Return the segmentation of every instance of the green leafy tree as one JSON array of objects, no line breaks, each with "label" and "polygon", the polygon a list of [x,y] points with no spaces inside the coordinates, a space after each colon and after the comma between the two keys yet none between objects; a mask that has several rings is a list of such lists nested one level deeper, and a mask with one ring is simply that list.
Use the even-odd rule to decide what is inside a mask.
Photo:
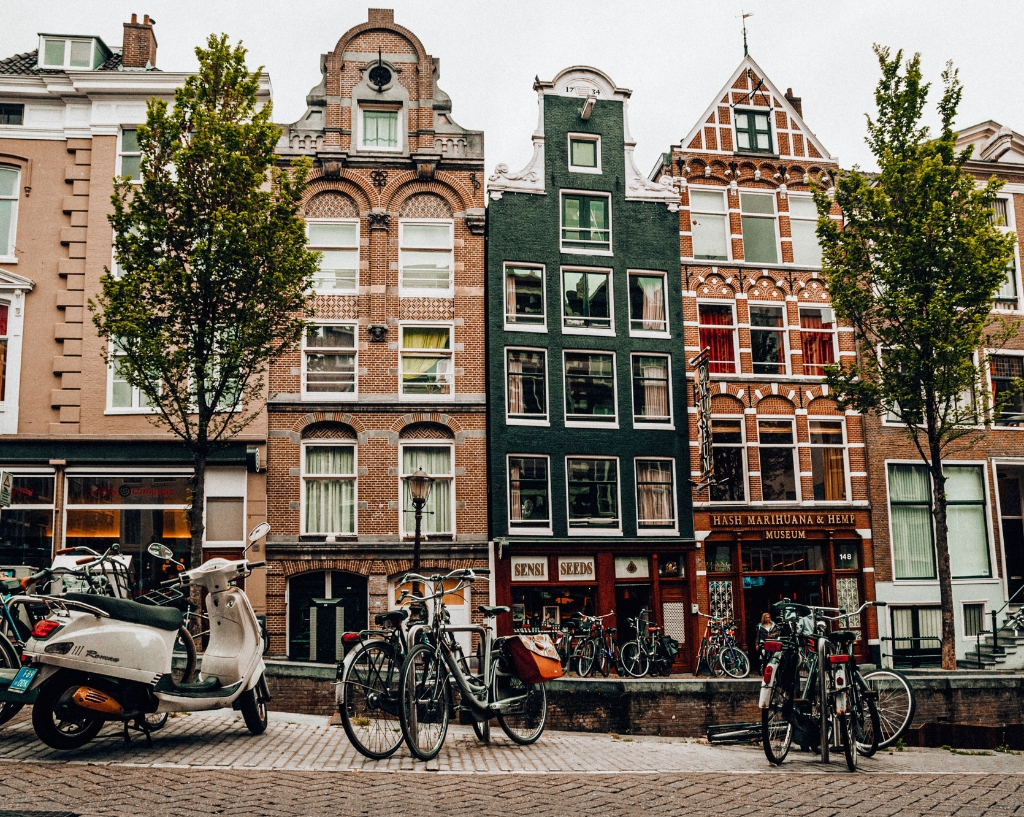
[{"label": "green leafy tree", "polygon": [[264,410],[267,362],[299,341],[308,316],[307,291],[320,256],[307,250],[303,221],[297,216],[309,168],[308,159],[282,171],[274,168],[274,147],[280,131],[271,121],[271,105],[258,106],[259,71],[247,71],[244,47],[229,45],[226,35],[210,36],[205,47],[196,48],[200,68],[176,92],[173,107],[158,99],[149,99],[146,123],[137,130],[141,159],[141,183],[120,176],[112,197],[115,258],[118,274],[104,274],[101,294],[89,303],[98,332],[112,347],[106,358],[126,381],[139,389],[155,412],[153,419],[182,441],[192,456],[191,564],[201,563],[206,469],[209,454],[243,430]]},{"label": "green leafy tree", "polygon": [[1010,331],[992,315],[994,297],[1006,276],[1014,239],[992,226],[993,200],[1001,184],[993,179],[982,187],[965,167],[972,149],[957,151],[953,122],[963,91],[956,72],[949,63],[942,75],[944,90],[938,105],[942,132],[934,139],[921,121],[930,85],[922,81],[919,53],[904,64],[902,50],[891,57],[888,48],[875,46],[882,76],[876,91],[877,114],[867,122],[867,142],[879,166],[879,174],[870,177],[856,169],[839,177],[833,195],[842,212],[842,223],[828,217],[832,202],[826,190],[815,191],[819,215],[817,232],[823,248],[823,271],[837,315],[853,327],[858,344],[857,360],[830,367],[825,380],[842,405],[898,419],[931,475],[935,549],[942,610],[942,666],[955,669],[955,635],[948,535],[946,481],[941,463],[955,441],[976,435],[987,401],[981,347],[998,346]]}]

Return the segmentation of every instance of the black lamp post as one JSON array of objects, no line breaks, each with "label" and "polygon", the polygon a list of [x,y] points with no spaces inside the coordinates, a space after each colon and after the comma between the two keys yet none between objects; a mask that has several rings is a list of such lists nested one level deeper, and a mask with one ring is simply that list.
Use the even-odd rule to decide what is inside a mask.
[{"label": "black lamp post", "polygon": [[431,485],[434,480],[420,467],[411,475],[407,479],[414,508],[415,522],[413,561],[413,573],[419,573],[420,567],[421,527],[423,508],[429,495]]}]

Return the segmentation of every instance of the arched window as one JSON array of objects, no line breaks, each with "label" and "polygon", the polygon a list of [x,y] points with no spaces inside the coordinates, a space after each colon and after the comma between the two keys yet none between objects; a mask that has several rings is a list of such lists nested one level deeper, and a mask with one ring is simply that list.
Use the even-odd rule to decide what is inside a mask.
[{"label": "arched window", "polygon": [[332,423],[320,423],[308,427],[304,430],[301,454],[302,506],[302,533],[329,536],[352,536],[357,532],[357,490],[356,435],[349,426]]}]

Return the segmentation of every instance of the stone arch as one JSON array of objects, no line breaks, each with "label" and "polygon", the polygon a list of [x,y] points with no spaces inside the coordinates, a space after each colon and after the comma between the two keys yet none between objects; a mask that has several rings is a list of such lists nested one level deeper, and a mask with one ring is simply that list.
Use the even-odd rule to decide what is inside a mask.
[{"label": "stone arch", "polygon": [[402,430],[411,425],[422,423],[432,423],[445,426],[455,435],[457,440],[462,431],[461,424],[454,418],[444,413],[412,413],[401,416],[391,424],[390,431],[397,435],[401,435]]},{"label": "stone arch", "polygon": [[720,276],[716,275],[709,275],[699,282],[696,289],[698,297],[711,298],[733,298],[736,293],[735,281],[728,282]]},{"label": "stone arch", "polygon": [[303,204],[303,214],[305,218],[359,218],[359,208],[355,201],[349,196],[335,190],[325,190],[314,195]]},{"label": "stone arch", "polygon": [[399,433],[400,440],[419,439],[454,439],[454,433],[448,426],[433,422],[422,422],[406,425]]},{"label": "stone arch", "polygon": [[348,424],[331,421],[325,421],[309,424],[302,429],[301,436],[302,440],[321,439],[348,439],[353,440],[357,439],[357,432]]},{"label": "stone arch", "polygon": [[462,212],[474,206],[473,192],[466,187],[460,180],[451,174],[438,171],[432,180],[424,181],[418,177],[405,174],[390,181],[387,187],[382,191],[381,200],[386,203],[386,209],[392,213],[401,212],[406,202],[410,199],[423,194],[432,194],[444,199],[454,213]]},{"label": "stone arch", "polygon": [[776,280],[767,275],[762,275],[752,281],[749,286],[748,295],[752,298],[759,300],[773,300],[784,301],[786,293],[786,282],[783,280]]},{"label": "stone arch", "polygon": [[784,397],[776,395],[767,395],[758,400],[756,407],[758,415],[794,415],[796,407],[792,401]]},{"label": "stone arch", "polygon": [[797,297],[802,301],[810,301],[827,306],[829,302],[829,294],[824,282],[815,278],[808,281],[801,282],[796,288]]},{"label": "stone arch", "polygon": [[399,213],[401,218],[415,218],[448,219],[453,218],[453,211],[449,202],[444,198],[432,192],[420,192],[409,196],[402,203]]},{"label": "stone arch", "polygon": [[365,434],[367,429],[359,418],[349,413],[323,412],[311,412],[297,418],[292,426],[291,431],[300,435],[307,426],[322,423],[335,423],[344,424],[352,428],[357,435]]},{"label": "stone arch", "polygon": [[712,415],[726,414],[729,415],[743,414],[745,408],[741,400],[736,396],[729,394],[712,395],[711,406]]}]

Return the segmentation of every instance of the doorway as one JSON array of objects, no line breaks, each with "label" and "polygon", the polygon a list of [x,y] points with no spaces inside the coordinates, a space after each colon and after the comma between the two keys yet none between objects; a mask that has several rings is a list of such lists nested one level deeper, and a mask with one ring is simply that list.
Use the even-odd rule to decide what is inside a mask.
[{"label": "doorway", "polygon": [[316,661],[329,664],[341,660],[343,656],[341,637],[344,632],[364,630],[367,626],[367,580],[364,576],[338,571],[308,573],[292,577],[289,581],[288,610],[288,625],[289,629],[288,656],[291,660]]},{"label": "doorway", "polygon": [[746,621],[741,623],[740,631],[745,638],[746,648],[751,650],[756,643],[756,628],[764,612],[771,612],[771,604],[781,600],[790,600],[809,605],[822,605],[821,576],[792,575],[788,576],[772,575],[743,576],[743,587],[746,616]]},{"label": "doorway", "polygon": [[616,640],[619,645],[636,638],[636,631],[629,619],[638,617],[644,606],[651,610],[650,616],[652,623],[655,617],[651,601],[652,591],[652,584],[618,584],[615,589],[616,601]]}]

